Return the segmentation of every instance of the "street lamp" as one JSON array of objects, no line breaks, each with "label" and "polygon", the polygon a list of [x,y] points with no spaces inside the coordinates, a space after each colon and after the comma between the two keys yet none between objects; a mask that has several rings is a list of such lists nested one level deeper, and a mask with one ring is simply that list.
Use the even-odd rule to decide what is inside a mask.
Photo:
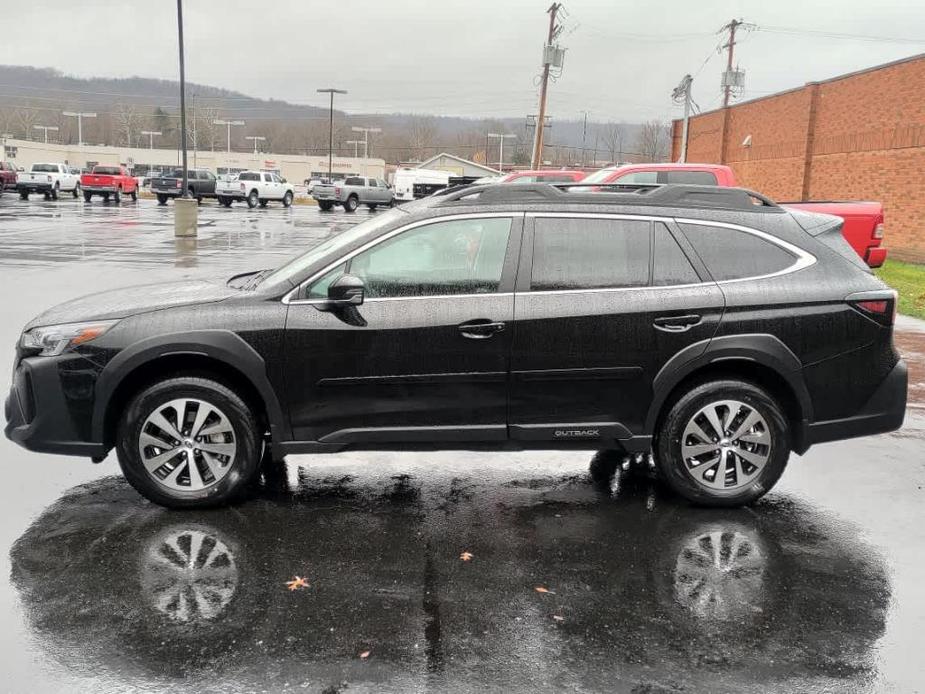
[{"label": "street lamp", "polygon": [[241,126],[245,125],[245,121],[241,120],[229,120],[217,119],[212,121],[213,124],[218,125],[223,125],[227,126],[227,152],[231,153],[230,144],[230,132],[232,126]]},{"label": "street lamp", "polygon": [[254,144],[254,160],[256,164],[258,152],[258,142],[265,141],[267,137],[259,136],[246,136],[245,139],[249,140],[253,140]]},{"label": "street lamp", "polygon": [[328,179],[329,183],[332,179],[333,140],[333,108],[334,94],[347,94],[347,91],[333,88],[322,88],[315,91],[319,93],[330,93],[329,124],[329,156]]},{"label": "street lamp", "polygon": [[487,136],[489,138],[499,138],[499,164],[498,169],[503,172],[503,144],[504,138],[516,137],[516,134],[508,134],[488,133]]},{"label": "street lamp", "polygon": [[369,132],[378,133],[382,132],[381,128],[370,128],[354,126],[351,131],[364,133],[364,176],[367,176],[368,160],[368,136]]},{"label": "street lamp", "polygon": [[44,143],[48,145],[48,130],[54,131],[58,131],[60,129],[56,126],[33,125],[33,129],[44,130]]},{"label": "street lamp", "polygon": [[149,149],[153,149],[153,136],[161,136],[163,132],[157,131],[141,131],[141,134],[149,136]]},{"label": "street lamp", "polygon": [[63,111],[61,115],[72,117],[76,117],[78,121],[78,145],[84,144],[82,137],[82,118],[94,118],[98,115],[94,112],[79,112]]}]

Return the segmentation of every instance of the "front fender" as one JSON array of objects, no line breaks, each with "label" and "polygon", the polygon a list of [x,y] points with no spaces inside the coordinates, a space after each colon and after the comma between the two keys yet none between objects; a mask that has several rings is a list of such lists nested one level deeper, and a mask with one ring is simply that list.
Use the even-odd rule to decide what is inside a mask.
[{"label": "front fender", "polygon": [[108,363],[99,376],[96,383],[92,424],[93,440],[104,441],[107,407],[119,387],[131,373],[141,366],[161,357],[181,355],[189,355],[210,358],[236,370],[249,380],[264,402],[272,435],[275,441],[284,441],[292,438],[288,422],[284,415],[277,396],[267,376],[266,362],[255,350],[236,333],[226,330],[203,330],[166,334],[141,340],[122,351]]}]

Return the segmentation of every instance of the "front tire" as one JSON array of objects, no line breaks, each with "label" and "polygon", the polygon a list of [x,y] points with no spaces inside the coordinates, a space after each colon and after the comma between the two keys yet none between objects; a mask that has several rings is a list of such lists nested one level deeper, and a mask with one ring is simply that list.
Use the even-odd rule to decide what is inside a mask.
[{"label": "front tire", "polygon": [[55,184],[51,192],[51,199],[57,201],[59,196],[60,188],[60,187],[59,183],[55,183]]},{"label": "front tire", "polygon": [[130,197],[133,202],[137,201],[138,197],[137,190],[137,188],[130,193]]},{"label": "front tire", "polygon": [[228,387],[212,379],[194,376],[178,376],[150,385],[135,396],[126,409],[118,428],[117,454],[120,466],[128,482],[146,498],[161,505],[176,508],[206,507],[229,503],[245,493],[259,474],[263,440],[253,412],[243,399]]},{"label": "front tire", "polygon": [[262,199],[260,200],[259,201],[259,206],[262,208],[266,208],[268,203],[268,199]]},{"label": "front tire", "polygon": [[289,191],[287,191],[284,196],[282,200],[282,204],[286,209],[292,205],[293,199],[292,193]]},{"label": "front tire", "polygon": [[72,192],[73,197],[77,200],[80,196],[81,192],[81,187],[79,183],[76,183],[74,188]]},{"label": "front tire", "polygon": [[656,464],[662,477],[674,491],[689,501],[706,506],[739,506],[755,502],[774,486],[786,467],[790,451],[790,435],[788,423],[779,405],[767,392],[752,383],[735,380],[718,380],[697,384],[677,399],[661,422],[655,445]]},{"label": "front tire", "polygon": [[354,195],[350,195],[344,203],[344,210],[351,213],[355,212],[358,206],[358,198]]}]

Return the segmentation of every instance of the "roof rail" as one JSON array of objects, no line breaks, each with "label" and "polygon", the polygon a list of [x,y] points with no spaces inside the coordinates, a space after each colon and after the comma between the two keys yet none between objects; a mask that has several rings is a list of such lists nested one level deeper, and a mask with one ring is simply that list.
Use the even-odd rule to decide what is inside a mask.
[{"label": "roof rail", "polygon": [[458,186],[442,191],[435,195],[434,204],[447,205],[457,203],[490,204],[511,204],[537,202],[556,202],[566,204],[594,204],[649,205],[750,210],[763,209],[780,209],[773,201],[759,193],[747,189],[704,185],[680,184],[629,184],[565,182],[561,183],[494,184]]}]

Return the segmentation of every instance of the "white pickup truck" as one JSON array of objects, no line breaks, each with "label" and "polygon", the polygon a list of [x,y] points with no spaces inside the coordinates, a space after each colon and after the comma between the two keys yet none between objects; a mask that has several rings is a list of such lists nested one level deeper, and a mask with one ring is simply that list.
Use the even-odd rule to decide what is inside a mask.
[{"label": "white pickup truck", "polygon": [[294,196],[294,187],[276,173],[256,171],[242,171],[236,178],[227,181],[221,180],[216,181],[215,193],[218,203],[229,208],[234,201],[246,201],[249,208],[255,208],[258,204],[264,208],[270,200],[281,201],[284,207],[289,207],[292,203]]},{"label": "white pickup truck", "polygon": [[31,193],[41,193],[48,199],[58,200],[59,193],[70,192],[76,199],[80,194],[80,176],[71,172],[70,168],[65,163],[34,163],[28,172],[21,172],[17,174],[16,187],[21,199],[26,200]]}]

